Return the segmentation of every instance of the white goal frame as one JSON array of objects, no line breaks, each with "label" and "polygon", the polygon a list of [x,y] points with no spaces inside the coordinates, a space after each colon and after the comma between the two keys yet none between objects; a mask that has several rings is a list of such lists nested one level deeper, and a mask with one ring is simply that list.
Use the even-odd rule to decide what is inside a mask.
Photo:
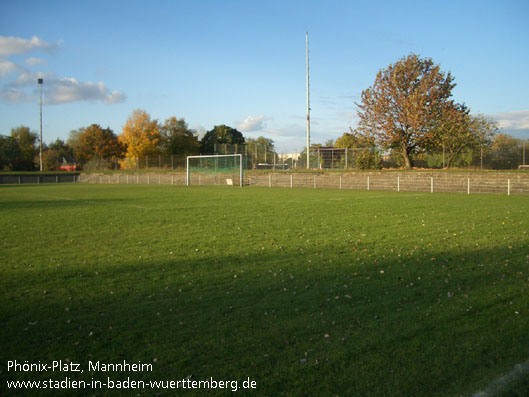
[{"label": "white goal frame", "polygon": [[190,186],[191,182],[190,173],[189,160],[192,159],[199,158],[197,159],[204,158],[209,158],[232,157],[239,157],[239,171],[240,187],[244,186],[243,185],[243,154],[226,154],[224,155],[208,155],[186,156],[186,186]]}]

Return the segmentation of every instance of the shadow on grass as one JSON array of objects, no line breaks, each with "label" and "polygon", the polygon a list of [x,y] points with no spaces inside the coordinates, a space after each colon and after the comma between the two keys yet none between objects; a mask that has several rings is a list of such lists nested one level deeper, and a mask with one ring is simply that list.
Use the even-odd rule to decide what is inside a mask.
[{"label": "shadow on grass", "polygon": [[[525,253],[499,249],[479,249],[452,254],[444,252],[441,260],[431,261],[436,252],[426,252],[419,258],[389,258],[378,265],[357,263],[354,257],[335,256],[332,264],[326,259],[307,261],[319,252],[334,253],[332,248],[319,247],[301,254],[292,251],[237,257],[206,257],[194,259],[119,263],[111,267],[98,265],[66,266],[59,270],[50,268],[3,271],[1,320],[3,337],[0,346],[5,360],[33,363],[67,359],[82,364],[85,374],[66,373],[74,379],[131,378],[147,380],[180,380],[189,376],[193,379],[244,380],[249,377],[257,382],[256,395],[458,395],[478,390],[516,363],[527,360],[529,320],[526,314],[529,310]],[[153,372],[132,373],[88,373],[88,360],[115,363],[123,361],[153,363]],[[0,380],[61,378],[66,374],[34,373],[8,373],[3,367]],[[293,256],[307,257],[291,266]],[[472,258],[462,264],[461,256]],[[504,258],[509,258],[509,266],[504,266]]]},{"label": "shadow on grass", "polygon": [[122,199],[91,199],[87,200],[79,199],[43,199],[27,201],[2,201],[2,209],[7,211],[11,210],[26,209],[51,209],[62,208],[66,209],[78,207],[86,207],[92,205],[107,205],[110,203],[119,205],[119,203],[127,204],[127,201]]}]

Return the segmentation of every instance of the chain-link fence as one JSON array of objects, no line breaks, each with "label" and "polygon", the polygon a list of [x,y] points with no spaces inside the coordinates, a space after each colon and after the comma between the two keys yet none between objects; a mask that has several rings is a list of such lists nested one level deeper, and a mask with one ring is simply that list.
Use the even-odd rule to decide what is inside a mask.
[{"label": "chain-link fence", "polygon": [[[466,149],[458,153],[452,153],[440,151],[432,153],[425,152],[412,155],[413,165],[418,168],[435,169],[451,168],[466,169],[505,170],[529,167],[529,144],[521,141],[519,145],[499,148],[483,147],[471,149]],[[348,169],[369,170],[388,168],[401,168],[404,164],[402,154],[395,150],[384,151],[376,148],[351,148],[315,147],[310,150],[308,161],[310,169],[325,170],[344,170]],[[245,159],[245,169],[252,170],[263,170],[286,171],[307,169],[307,151],[284,153],[275,151],[273,147],[260,144],[241,144],[237,145],[221,144],[215,144],[214,154],[243,154]],[[141,157],[121,159],[117,158],[107,159],[93,159],[79,165],[84,171],[124,170],[137,171],[162,170],[185,170],[186,164],[186,156],[166,155]]]},{"label": "chain-link fence", "polygon": [[[502,147],[494,147],[482,146],[477,148],[465,149],[457,153],[440,150],[436,152],[423,152],[411,156],[414,166],[419,168],[438,169],[449,168],[506,170],[529,166],[529,143],[520,140],[519,144]],[[404,166],[403,155],[397,150],[384,151],[377,148],[352,148],[314,147],[309,151],[309,169],[341,170],[346,169],[367,169],[400,168]],[[215,154],[245,154],[248,159],[247,165],[248,169],[267,169],[280,170],[307,169],[307,155],[306,150],[298,152],[284,153],[277,153],[269,147],[257,144],[241,145],[217,144],[215,148]]]}]

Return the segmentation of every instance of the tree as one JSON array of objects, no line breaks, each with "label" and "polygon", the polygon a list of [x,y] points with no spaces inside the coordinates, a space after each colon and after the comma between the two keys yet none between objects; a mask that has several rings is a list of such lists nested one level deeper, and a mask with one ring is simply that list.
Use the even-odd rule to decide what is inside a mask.
[{"label": "tree", "polygon": [[261,136],[256,139],[250,138],[246,139],[246,149],[244,153],[246,153],[251,162],[252,167],[255,169],[259,163],[274,164],[277,160],[277,154],[275,151],[274,143],[272,139],[266,138]]},{"label": "tree", "polygon": [[56,141],[49,144],[43,152],[43,166],[44,170],[56,170],[63,164],[63,160],[71,161],[73,154],[73,149],[63,142],[61,139],[56,139]]},{"label": "tree", "polygon": [[491,148],[492,166],[495,169],[512,169],[517,167],[520,163],[520,151],[521,141],[505,133],[499,133],[494,137]]},{"label": "tree", "polygon": [[447,154],[445,161],[446,167],[450,167],[452,161],[456,155],[460,154],[463,149],[474,147],[479,144],[479,138],[471,128],[471,121],[470,110],[463,104],[453,104],[445,106],[443,113],[435,128],[431,137],[431,141],[432,151],[436,148],[442,148],[443,152]]},{"label": "tree", "polygon": [[337,138],[335,143],[335,147],[342,148],[373,148],[376,146],[374,137],[360,134],[359,132],[350,128],[350,133],[345,132],[341,137]]},{"label": "tree", "polygon": [[451,90],[455,86],[451,74],[441,72],[439,65],[435,65],[431,59],[421,59],[416,54],[412,54],[378,72],[373,86],[363,91],[361,97],[361,104],[357,104],[360,121],[358,129],[362,134],[375,137],[378,144],[386,147],[397,148],[401,150],[406,169],[412,167],[412,155],[424,147],[430,137],[431,133],[451,95]]},{"label": "tree", "polygon": [[479,144],[483,146],[490,146],[494,138],[498,131],[499,127],[497,122],[489,117],[482,114],[475,115],[471,115],[470,127],[474,134],[478,136]]},{"label": "tree", "polygon": [[110,128],[103,129],[102,127],[97,124],[93,124],[88,127],[80,130],[81,132],[77,137],[75,155],[77,160],[87,162],[93,159],[109,159],[124,156],[126,149],[125,145],[119,141],[117,137]]},{"label": "tree", "polygon": [[160,151],[160,138],[159,126],[157,120],[151,120],[150,116],[147,112],[138,109],[133,111],[132,115],[128,119],[119,138],[120,142],[124,144],[127,148],[125,161],[121,164],[125,168],[132,168],[136,167],[136,158],[148,156],[159,155]]},{"label": "tree", "polygon": [[355,138],[356,138],[354,134],[345,132],[342,136],[336,139],[335,143],[335,147],[342,148],[350,148],[357,147],[357,143]]},{"label": "tree", "polygon": [[335,143],[333,139],[330,139],[326,141],[323,146],[326,147],[335,147]]},{"label": "tree", "polygon": [[199,143],[195,131],[188,128],[188,126],[183,118],[178,119],[175,117],[171,117],[164,122],[163,126],[160,127],[161,144],[162,152],[167,155],[181,155],[179,156],[198,154],[199,152]]},{"label": "tree", "polygon": [[69,136],[66,143],[72,150],[74,154],[78,151],[79,140],[79,136],[84,133],[85,129],[84,127],[79,128],[79,129],[70,131]]},{"label": "tree", "polygon": [[[455,158],[460,155],[467,149],[474,149],[486,147],[490,145],[492,136],[497,132],[497,123],[491,119],[481,115],[470,115],[470,109],[464,105],[453,103],[447,105],[444,109],[440,119],[433,131],[428,149],[433,152],[438,154],[442,149],[444,166],[449,167],[452,165]],[[472,154],[467,152],[470,156],[469,161],[471,161]]]},{"label": "tree", "polygon": [[232,145],[245,143],[245,139],[241,132],[231,127],[224,125],[219,125],[221,126],[216,126],[211,130],[206,133],[200,142],[200,149],[201,153],[206,154],[210,154],[214,153],[216,144],[232,144]]},{"label": "tree", "polygon": [[35,158],[38,154],[37,143],[38,141],[36,133],[30,131],[30,128],[25,126],[20,126],[11,130],[11,137],[16,140],[20,149],[21,153],[13,165],[16,170],[31,170],[35,169]]},{"label": "tree", "polygon": [[362,134],[357,131],[350,128],[350,132],[344,134],[336,140],[335,147],[341,148],[354,149],[349,152],[352,154],[352,161],[355,167],[361,169],[380,169],[382,166],[382,158],[379,150],[377,149],[374,137]]},{"label": "tree", "polygon": [[22,152],[20,148],[16,139],[10,136],[4,136],[0,135],[0,170],[14,170],[18,159],[22,158]]}]

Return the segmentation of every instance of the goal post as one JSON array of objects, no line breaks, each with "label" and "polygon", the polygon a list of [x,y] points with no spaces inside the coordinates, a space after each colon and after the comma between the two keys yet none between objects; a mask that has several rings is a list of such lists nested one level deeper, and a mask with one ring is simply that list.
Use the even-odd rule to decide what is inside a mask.
[{"label": "goal post", "polygon": [[238,176],[239,180],[239,187],[243,186],[243,154],[227,154],[223,155],[206,155],[186,156],[186,185],[189,186],[192,184],[192,174],[197,173],[203,175],[209,176],[210,180],[213,175],[216,185],[217,176],[220,176],[220,179],[224,178],[227,185],[235,185],[235,181],[231,178],[228,177],[229,175]]}]

